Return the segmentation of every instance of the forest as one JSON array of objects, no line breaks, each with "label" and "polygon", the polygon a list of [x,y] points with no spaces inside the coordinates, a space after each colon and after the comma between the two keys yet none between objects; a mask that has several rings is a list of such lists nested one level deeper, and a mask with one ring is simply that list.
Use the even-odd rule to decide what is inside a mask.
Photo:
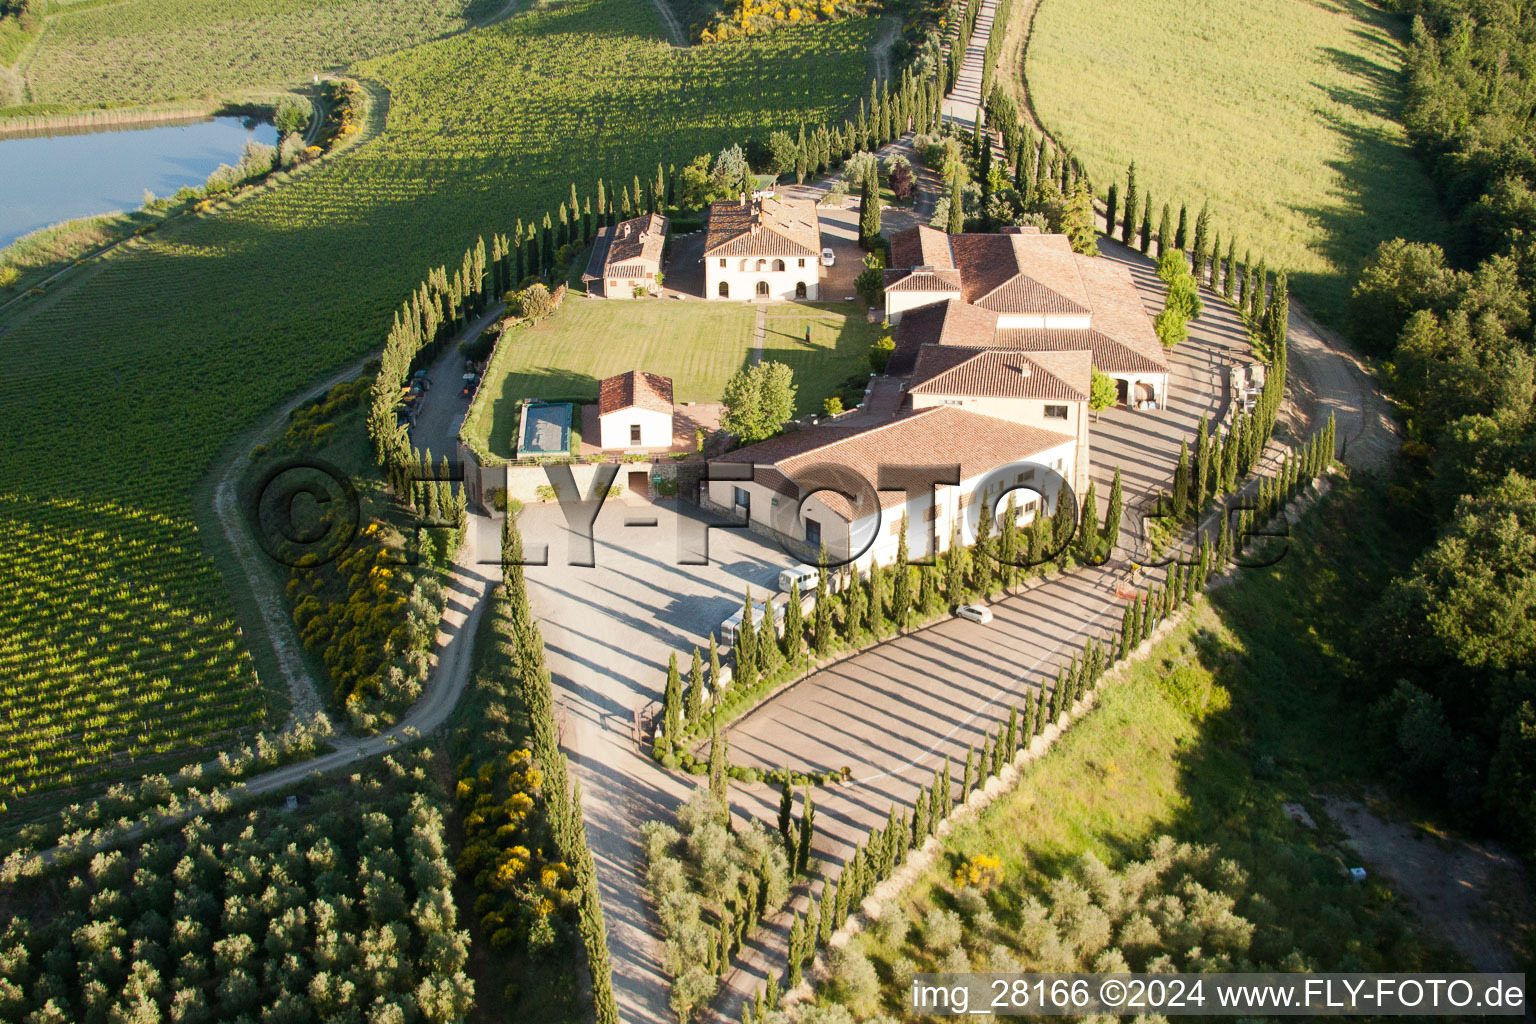
[{"label": "forest", "polygon": [[1536,657],[1536,427],[1533,423],[1533,338],[1529,296],[1536,277],[1536,154],[1528,127],[1536,95],[1531,78],[1536,29],[1514,6],[1471,0],[1408,0],[1400,10],[1413,16],[1404,125],[1433,175],[1453,231],[1447,247],[1393,240],[1381,244],[1354,289],[1350,333],[1357,343],[1385,360],[1389,385],[1406,427],[1404,458],[1389,494],[1405,525],[1421,534],[1423,550],[1407,572],[1394,579],[1361,625],[1361,652],[1375,744],[1383,767],[1404,791],[1428,798],[1454,820],[1507,835],[1527,858],[1536,850],[1536,685],[1530,676]]}]

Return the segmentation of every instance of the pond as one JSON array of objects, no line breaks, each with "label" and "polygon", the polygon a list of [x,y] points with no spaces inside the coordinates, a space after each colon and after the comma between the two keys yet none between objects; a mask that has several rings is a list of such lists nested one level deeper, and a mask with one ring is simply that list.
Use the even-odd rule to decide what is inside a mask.
[{"label": "pond", "polygon": [[5,194],[0,204],[0,248],[39,228],[79,217],[139,208],[146,188],[162,198],[185,186],[201,185],[220,164],[237,164],[247,141],[276,144],[275,126],[238,117],[218,117],[202,121],[153,127],[30,136],[0,139],[0,179]]}]

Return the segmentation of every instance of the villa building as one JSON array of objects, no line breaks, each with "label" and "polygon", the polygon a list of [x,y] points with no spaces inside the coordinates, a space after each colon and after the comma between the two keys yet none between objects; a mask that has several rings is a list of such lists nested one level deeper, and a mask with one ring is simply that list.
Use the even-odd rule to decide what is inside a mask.
[{"label": "villa building", "polygon": [[[1042,508],[1051,509],[1057,496],[1052,474],[1069,481],[1076,477],[1077,438],[1070,434],[943,405],[906,412],[869,428],[825,426],[797,431],[728,453],[714,463],[753,463],[751,480],[711,479],[700,503],[744,521],[754,530],[779,538],[804,558],[812,559],[824,543],[831,557],[867,567],[872,559],[888,565],[895,559],[905,514],[911,558],[947,549],[957,523],[963,543],[973,544],[982,502],[1006,503],[1005,494],[1014,493],[1020,523],[1029,522]],[[958,466],[959,483],[932,486],[909,470],[911,466]],[[897,489],[879,490],[881,470],[905,480]]]},{"label": "villa building", "polygon": [[1089,351],[1092,367],[1116,380],[1119,402],[1133,406],[1165,404],[1170,367],[1127,266],[1073,252],[1065,236],[1022,227],[1002,234],[948,234],[920,225],[892,236],[892,267],[884,272],[886,319],[896,326],[896,349],[886,372],[899,376],[915,372],[922,349],[929,345],[1008,349],[1023,353]]},{"label": "villa building", "polygon": [[820,225],[814,201],[768,197],[747,199],[744,195],[738,199],[718,201],[710,205],[703,254],[706,299],[766,301],[819,298],[820,271]]},{"label": "villa building", "polygon": [[654,294],[659,292],[662,261],[669,219],[657,213],[621,221],[611,227],[604,226],[598,230],[587,270],[581,278],[591,290],[595,287],[606,298],[622,299],[635,297],[638,288],[642,293]]}]

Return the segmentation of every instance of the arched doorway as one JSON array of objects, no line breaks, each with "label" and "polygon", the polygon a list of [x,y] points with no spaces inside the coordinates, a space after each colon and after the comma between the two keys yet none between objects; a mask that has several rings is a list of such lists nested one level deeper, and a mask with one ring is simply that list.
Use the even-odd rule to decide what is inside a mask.
[{"label": "arched doorway", "polygon": [[724,298],[729,298],[729,286],[727,281],[721,281],[718,286],[718,296]]},{"label": "arched doorway", "polygon": [[1116,379],[1116,386],[1117,392],[1116,399],[1116,403],[1120,405],[1126,405],[1129,401],[1129,386],[1127,381],[1123,379]]},{"label": "arched doorway", "polygon": [[772,268],[774,272],[781,272],[785,270],[785,262],[781,259],[774,259]]},{"label": "arched doorway", "polygon": [[807,296],[807,286],[805,282],[797,282],[795,289],[795,297],[799,299],[805,299]]},{"label": "arched doorway", "polygon": [[767,281],[763,280],[756,283],[756,293],[758,297],[765,298],[769,296],[769,286]]}]

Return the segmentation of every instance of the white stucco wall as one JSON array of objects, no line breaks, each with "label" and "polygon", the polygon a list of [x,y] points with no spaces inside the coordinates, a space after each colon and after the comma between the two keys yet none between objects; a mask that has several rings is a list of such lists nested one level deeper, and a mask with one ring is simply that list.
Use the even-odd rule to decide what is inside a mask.
[{"label": "white stucco wall", "polygon": [[[753,481],[710,481],[707,491],[712,502],[730,509],[734,503],[734,488],[741,488],[749,494],[749,520],[799,540],[805,535],[802,517],[821,523],[822,538],[832,558],[841,559],[860,551],[855,563],[865,569],[873,558],[885,565],[894,562],[899,544],[899,526],[904,511],[908,517],[908,555],[915,560],[930,551],[929,508],[937,504],[938,511],[932,526],[939,552],[947,550],[957,516],[961,517],[963,542],[973,544],[981,506],[982,494],[966,499],[985,483],[989,488],[986,499],[1006,507],[1006,489],[1013,486],[1021,524],[1034,516],[1034,509],[1026,507],[1033,498],[1037,503],[1042,495],[1030,485],[1044,486],[1046,475],[1037,469],[1014,468],[1005,473],[1002,468],[961,481],[959,487],[943,486],[936,488],[932,497],[924,494],[847,524],[812,494],[801,509],[797,500]],[[1026,458],[1034,466],[1050,467],[1059,462],[1061,477],[1070,483],[1078,476],[1075,467],[1075,442],[1069,441]]]},{"label": "white stucco wall", "polygon": [[[772,300],[792,300],[796,298],[797,284],[805,283],[807,300],[819,299],[820,259],[814,256],[792,257],[705,257],[706,298],[733,301]],[[757,289],[760,282],[767,282],[767,295],[759,295]],[[722,281],[728,286],[728,295],[719,295]],[[784,270],[774,270],[775,260],[784,263]],[[765,269],[757,269],[760,262]]]},{"label": "white stucco wall", "polygon": [[[626,409],[621,409],[599,417],[600,448],[608,449],[670,447],[673,441],[672,415],[658,411],[633,407]],[[631,440],[631,428],[634,424],[641,427],[640,439],[638,443]]]},{"label": "white stucco wall", "polygon": [[959,291],[901,291],[885,291],[885,319],[893,325],[899,323],[902,313],[908,310],[952,299],[960,299]]}]

